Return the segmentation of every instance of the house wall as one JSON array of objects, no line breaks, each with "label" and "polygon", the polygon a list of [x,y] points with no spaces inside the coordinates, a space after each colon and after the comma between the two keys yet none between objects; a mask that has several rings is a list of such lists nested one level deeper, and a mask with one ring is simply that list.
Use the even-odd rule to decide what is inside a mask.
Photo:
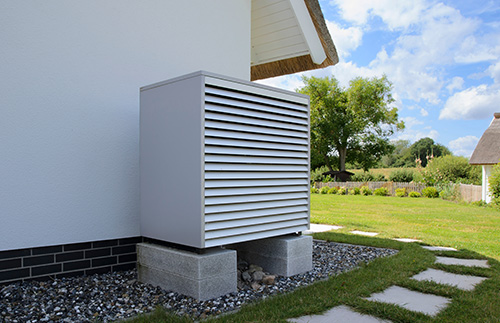
[{"label": "house wall", "polygon": [[494,166],[490,165],[482,165],[482,200],[486,202],[486,203],[490,203],[492,199],[491,192],[490,194],[489,187],[489,178],[491,175],[492,167]]},{"label": "house wall", "polygon": [[0,198],[0,250],[17,249],[139,236],[139,87],[202,69],[246,80],[250,80],[250,0],[180,1],[148,0],[144,1],[102,0],[73,1],[61,0],[37,1],[4,0],[0,2]]}]

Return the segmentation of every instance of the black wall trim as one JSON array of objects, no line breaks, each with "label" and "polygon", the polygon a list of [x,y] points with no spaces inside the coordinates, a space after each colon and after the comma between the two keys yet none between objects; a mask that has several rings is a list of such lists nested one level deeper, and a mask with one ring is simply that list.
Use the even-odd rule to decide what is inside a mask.
[{"label": "black wall trim", "polygon": [[37,280],[44,281],[56,278],[72,277],[85,275],[100,274],[109,272],[129,270],[136,267],[136,244],[144,241],[143,237],[125,238],[51,246],[46,246],[14,250],[0,251],[0,285],[17,282]]}]

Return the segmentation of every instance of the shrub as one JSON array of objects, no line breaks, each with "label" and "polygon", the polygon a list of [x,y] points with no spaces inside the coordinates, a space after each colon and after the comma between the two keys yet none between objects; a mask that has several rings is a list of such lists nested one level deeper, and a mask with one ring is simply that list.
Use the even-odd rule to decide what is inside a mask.
[{"label": "shrub", "polygon": [[321,182],[323,181],[325,176],[321,174],[328,171],[329,170],[327,166],[322,166],[320,167],[315,169],[311,171],[310,178],[311,176],[311,182]]},{"label": "shrub", "polygon": [[310,193],[313,194],[318,194],[318,189],[314,187],[311,187],[310,189]]},{"label": "shrub", "polygon": [[346,188],[344,187],[340,187],[338,190],[337,194],[340,195],[345,195],[346,193]]},{"label": "shrub", "polygon": [[362,186],[360,189],[360,191],[361,195],[365,196],[372,195],[372,191],[367,187],[369,186]]},{"label": "shrub", "polygon": [[500,164],[498,164],[493,167],[491,174],[488,179],[489,187],[489,191],[494,199],[499,198],[500,198]]},{"label": "shrub", "polygon": [[427,187],[422,190],[422,194],[424,197],[431,198],[435,198],[439,197],[439,194],[436,188],[432,187]]},{"label": "shrub", "polygon": [[421,194],[419,192],[413,191],[409,193],[408,196],[413,198],[417,198],[421,197]]},{"label": "shrub", "polygon": [[325,175],[322,181],[324,183],[334,182],[334,181],[331,177],[330,175],[326,175],[326,177]]},{"label": "shrub", "polygon": [[395,191],[395,195],[398,197],[403,197],[407,196],[407,192],[406,188],[397,188]]},{"label": "shrub", "polygon": [[380,187],[380,188],[375,189],[373,193],[375,194],[373,195],[381,196],[385,196],[389,195],[388,190],[388,189],[384,187]]},{"label": "shrub", "polygon": [[375,174],[374,177],[373,181],[379,182],[383,182],[387,181],[387,180],[383,174]]},{"label": "shrub", "polygon": [[381,181],[386,181],[385,175],[381,174],[374,174],[370,172],[359,172],[357,173],[356,173],[350,177],[350,181],[358,182],[362,182]]},{"label": "shrub", "polygon": [[325,186],[323,186],[319,191],[320,194],[327,194],[330,188],[331,187]]},{"label": "shrub", "polygon": [[462,200],[461,199],[461,195],[460,190],[458,185],[452,183],[448,183],[446,184],[439,184],[437,187],[439,193],[439,197],[445,200],[456,201]]},{"label": "shrub", "polygon": [[433,186],[436,184],[453,182],[451,183],[477,184],[481,185],[481,170],[480,166],[469,164],[467,158],[458,156],[447,155],[435,158],[428,162],[427,166],[422,171],[423,182],[429,186]]},{"label": "shrub", "polygon": [[413,181],[414,177],[414,170],[407,168],[402,168],[396,170],[390,173],[389,180],[395,182],[404,182],[408,183]]},{"label": "shrub", "polygon": [[328,194],[337,194],[338,190],[338,188],[334,187],[333,187],[329,189],[327,193]]},{"label": "shrub", "polygon": [[360,193],[360,188],[356,187],[349,189],[348,194],[351,195],[359,195]]}]

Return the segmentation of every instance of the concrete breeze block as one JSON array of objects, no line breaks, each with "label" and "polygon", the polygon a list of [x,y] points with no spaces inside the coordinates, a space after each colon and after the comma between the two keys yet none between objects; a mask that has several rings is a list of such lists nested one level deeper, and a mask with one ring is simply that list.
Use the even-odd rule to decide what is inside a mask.
[{"label": "concrete breeze block", "polygon": [[138,266],[138,275],[139,281],[147,283],[190,296],[199,300],[206,300],[237,291],[237,282],[236,253],[234,250],[222,249],[207,249],[204,254],[198,254],[190,252],[147,243],[137,244]]},{"label": "concrete breeze block", "polygon": [[233,245],[230,247],[236,249],[240,257],[251,263],[261,266],[265,270],[271,273],[284,276],[291,276],[312,270],[312,236],[294,236],[290,235],[253,241]]}]

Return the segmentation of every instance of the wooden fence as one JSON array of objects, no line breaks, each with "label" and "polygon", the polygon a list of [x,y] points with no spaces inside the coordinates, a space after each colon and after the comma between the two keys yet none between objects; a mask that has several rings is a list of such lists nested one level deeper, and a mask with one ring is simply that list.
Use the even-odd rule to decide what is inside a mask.
[{"label": "wooden fence", "polygon": [[[421,193],[423,189],[427,187],[425,184],[417,183],[389,182],[328,182],[330,183],[315,182],[314,187],[319,189],[325,186],[332,187],[340,187],[351,188],[364,186],[368,186],[372,190],[382,187],[386,187],[393,197],[397,188],[406,188],[408,192],[415,191]],[[458,184],[461,196],[464,201],[469,202],[480,201],[482,198],[482,190],[480,185],[474,185]]]},{"label": "wooden fence", "polygon": [[482,200],[482,186],[478,185],[466,184],[459,184],[459,187],[462,200],[466,201],[467,202],[473,202]]}]

